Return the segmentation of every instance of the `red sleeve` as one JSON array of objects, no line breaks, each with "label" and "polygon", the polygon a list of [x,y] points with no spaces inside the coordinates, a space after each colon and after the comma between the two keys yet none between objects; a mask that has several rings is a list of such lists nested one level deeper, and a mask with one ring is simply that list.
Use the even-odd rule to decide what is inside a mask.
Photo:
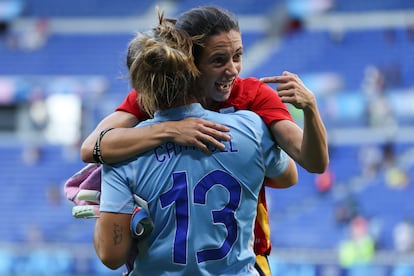
[{"label": "red sleeve", "polygon": [[116,111],[122,111],[130,113],[134,115],[139,120],[137,121],[142,121],[148,119],[148,117],[146,113],[141,109],[138,103],[138,93],[133,89],[132,89],[127,96],[123,101],[116,109]]},{"label": "red sleeve", "polygon": [[293,120],[285,104],[281,102],[279,95],[268,85],[259,81],[258,79],[252,78],[247,78],[245,79],[239,79],[235,84],[232,93],[234,93],[233,103],[236,109],[245,109],[253,111],[260,116],[267,125],[270,125],[273,121],[288,120],[293,121]]},{"label": "red sleeve", "polygon": [[259,87],[258,92],[251,106],[251,110],[259,115],[268,126],[275,121],[287,120],[294,121],[290,114],[287,107],[281,100],[277,92],[272,89],[268,84],[261,83]]}]

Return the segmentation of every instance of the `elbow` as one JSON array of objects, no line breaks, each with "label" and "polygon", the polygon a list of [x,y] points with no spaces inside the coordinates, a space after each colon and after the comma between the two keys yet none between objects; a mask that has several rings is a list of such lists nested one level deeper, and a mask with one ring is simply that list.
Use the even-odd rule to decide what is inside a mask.
[{"label": "elbow", "polygon": [[122,258],[119,258],[113,254],[115,252],[107,252],[106,254],[102,252],[99,252],[98,254],[99,258],[103,264],[107,267],[112,270],[115,270],[121,267],[127,261]]},{"label": "elbow", "polygon": [[286,180],[288,187],[290,187],[298,183],[299,177],[299,176],[296,164],[294,160],[292,158],[290,161],[290,172],[289,176]]},{"label": "elbow", "polygon": [[293,186],[297,184],[298,182],[298,174],[297,172],[293,174],[288,178],[286,179],[285,180],[281,188],[288,188]]},{"label": "elbow", "polygon": [[85,143],[84,142],[81,146],[80,151],[80,156],[82,161],[86,163],[92,163],[94,162],[93,157],[93,148],[88,145]]},{"label": "elbow", "polygon": [[307,170],[309,173],[320,174],[324,173],[327,168],[327,165],[326,167],[324,166],[317,166],[313,167],[307,168]]},{"label": "elbow", "polygon": [[307,163],[304,167],[309,173],[313,173],[320,174],[325,172],[329,165],[329,158],[325,158],[319,162],[312,162],[308,164]]},{"label": "elbow", "polygon": [[293,176],[291,178],[290,182],[288,183],[289,187],[293,186],[297,184],[299,180],[298,173],[296,172],[297,173]]},{"label": "elbow", "polygon": [[298,176],[296,175],[294,176],[290,176],[289,178],[285,178],[281,179],[277,177],[278,178],[265,178],[264,185],[268,187],[280,189],[285,189],[293,186],[297,184],[298,182]]},{"label": "elbow", "polygon": [[274,178],[265,178],[264,185],[273,188],[283,189],[291,187],[297,184],[299,180],[298,172],[297,169],[296,165],[292,159],[291,158],[290,163],[290,164],[285,172],[281,175]]},{"label": "elbow", "polygon": [[102,263],[107,267],[112,270],[115,270],[121,267],[124,263],[117,262],[112,260],[102,260]]}]

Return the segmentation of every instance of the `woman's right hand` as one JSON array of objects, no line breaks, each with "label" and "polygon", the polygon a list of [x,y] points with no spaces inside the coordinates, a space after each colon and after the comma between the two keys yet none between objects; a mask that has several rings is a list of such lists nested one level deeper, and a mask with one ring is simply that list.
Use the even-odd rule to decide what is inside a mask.
[{"label": "woman's right hand", "polygon": [[230,130],[227,126],[199,118],[187,118],[180,121],[173,121],[165,122],[166,125],[165,130],[173,142],[185,146],[194,146],[206,153],[212,153],[209,148],[216,148],[220,150],[224,150],[225,146],[222,141],[230,141],[230,135],[226,133]]}]

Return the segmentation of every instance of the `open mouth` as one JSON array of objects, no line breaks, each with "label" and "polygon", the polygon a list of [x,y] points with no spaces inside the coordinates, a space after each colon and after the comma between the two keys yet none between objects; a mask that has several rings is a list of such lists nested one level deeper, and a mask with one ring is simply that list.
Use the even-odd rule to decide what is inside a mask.
[{"label": "open mouth", "polygon": [[234,82],[234,80],[233,80],[229,82],[216,82],[215,85],[216,89],[224,93],[226,93],[230,91]]}]

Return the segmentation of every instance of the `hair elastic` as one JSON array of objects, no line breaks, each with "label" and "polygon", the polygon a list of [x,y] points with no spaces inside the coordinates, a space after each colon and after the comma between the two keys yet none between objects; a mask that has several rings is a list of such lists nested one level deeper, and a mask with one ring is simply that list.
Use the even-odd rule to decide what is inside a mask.
[{"label": "hair elastic", "polygon": [[94,159],[96,163],[104,164],[105,163],[102,157],[101,152],[100,146],[101,142],[102,139],[105,134],[111,130],[115,129],[113,128],[108,128],[101,131],[99,136],[96,141],[93,151],[93,159]]}]

